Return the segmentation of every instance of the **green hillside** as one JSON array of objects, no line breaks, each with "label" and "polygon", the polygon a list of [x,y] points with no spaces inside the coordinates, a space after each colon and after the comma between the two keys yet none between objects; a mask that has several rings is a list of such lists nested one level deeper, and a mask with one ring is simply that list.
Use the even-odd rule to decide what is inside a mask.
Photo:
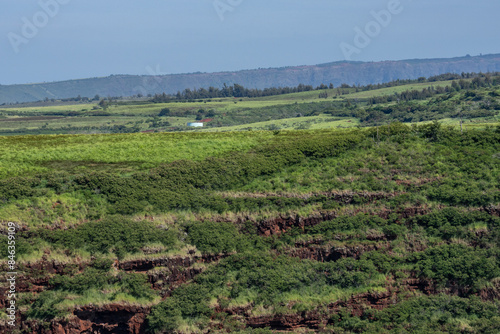
[{"label": "green hillside", "polygon": [[[492,74],[479,74],[447,80],[421,79],[408,84],[390,83],[387,87],[347,86],[260,97],[186,98],[157,102],[158,97],[127,99],[97,99],[91,102],[48,101],[0,108],[0,220],[0,265],[5,273],[16,270],[16,333],[148,333],[499,333],[500,324],[500,77]],[[0,288],[0,305],[8,307],[11,285],[4,276]],[[10,329],[8,313],[1,312],[0,333]],[[204,121],[204,128],[188,128],[187,122]]]},{"label": "green hillside", "polygon": [[[411,126],[398,123],[365,129],[162,133],[143,134],[10,136],[1,138],[0,215],[2,230],[15,229],[19,331],[25,333],[65,330],[84,331],[87,327],[119,333],[185,333],[229,332],[252,333],[291,332],[346,333],[457,332],[494,333],[499,331],[500,247],[500,128],[469,129],[464,132],[436,122]],[[7,272],[9,252],[3,247],[1,266]],[[2,318],[4,331],[9,320],[4,312]],[[6,246],[8,239],[6,232],[0,238]]]}]

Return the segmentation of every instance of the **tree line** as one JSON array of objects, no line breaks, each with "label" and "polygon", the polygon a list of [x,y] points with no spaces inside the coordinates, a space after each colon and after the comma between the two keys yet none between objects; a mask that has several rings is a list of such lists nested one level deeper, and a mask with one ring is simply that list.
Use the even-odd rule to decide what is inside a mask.
[{"label": "tree line", "polygon": [[[373,90],[410,84],[454,80],[460,80],[452,84],[454,90],[458,84],[463,89],[483,87],[484,83],[489,84],[493,84],[498,81],[499,72],[494,73],[465,73],[459,74],[449,73],[428,77],[430,78],[421,77],[417,79],[399,80],[394,80],[386,83],[363,85],[365,86],[344,83],[337,87],[331,83],[327,85],[323,83],[315,88],[311,85],[300,84],[295,87],[273,87],[261,89],[252,88],[248,88],[236,83],[231,86],[224,84],[222,88],[213,87],[193,89],[187,88],[174,94],[169,94],[163,93],[153,95],[150,101],[154,103],[166,103],[176,101],[189,101],[202,99],[223,98],[231,97],[238,98],[250,98],[271,96],[302,92],[315,90],[320,91],[337,88],[338,95],[342,95],[346,92],[342,89],[354,89],[356,92]],[[441,92],[441,87],[437,87],[436,90]],[[471,81],[464,80],[473,78]]]}]

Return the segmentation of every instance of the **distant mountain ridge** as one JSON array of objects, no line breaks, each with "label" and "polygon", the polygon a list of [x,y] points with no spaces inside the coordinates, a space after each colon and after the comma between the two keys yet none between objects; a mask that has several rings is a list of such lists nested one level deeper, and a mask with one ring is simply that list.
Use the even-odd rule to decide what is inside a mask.
[{"label": "distant mountain ridge", "polygon": [[317,86],[322,83],[326,84],[333,83],[336,87],[343,83],[363,85],[381,83],[399,79],[413,79],[432,76],[445,73],[480,72],[500,72],[500,54],[450,58],[402,60],[398,61],[366,62],[357,62],[345,61],[306,66],[296,66],[277,68],[246,70],[231,72],[177,74],[155,76],[149,75],[113,75],[108,77],[81,79],[47,83],[11,85],[0,85],[0,104],[7,103],[39,101],[47,98],[56,99],[80,96],[93,97],[97,94],[101,96],[130,96],[140,94],[168,93],[172,94],[185,89],[216,87],[222,87],[224,83],[230,85],[237,83],[249,88],[257,88],[262,89],[267,87],[294,86],[301,84]]}]

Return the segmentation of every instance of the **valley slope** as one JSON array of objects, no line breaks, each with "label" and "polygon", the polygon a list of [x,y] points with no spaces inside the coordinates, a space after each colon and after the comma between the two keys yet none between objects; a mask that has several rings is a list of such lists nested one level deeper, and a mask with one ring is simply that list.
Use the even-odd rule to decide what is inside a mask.
[{"label": "valley slope", "polygon": [[26,102],[47,99],[57,99],[75,97],[79,95],[92,98],[97,94],[104,96],[130,96],[140,94],[144,95],[164,92],[174,94],[187,88],[207,88],[211,86],[219,88],[225,84],[230,85],[236,83],[246,87],[263,89],[269,87],[295,86],[302,84],[317,86],[322,83],[326,84],[333,83],[336,87],[344,83],[351,85],[366,85],[387,82],[399,79],[416,79],[420,77],[427,77],[448,72],[456,73],[469,72],[493,72],[500,71],[500,54],[439,59],[422,59],[376,62],[351,62],[343,61],[310,66],[295,66],[276,68],[247,70],[232,72],[179,74],[166,75],[160,74],[145,76],[121,75],[113,75],[108,77],[84,79],[47,83],[39,83],[19,85],[0,85],[0,104],[5,103]]}]

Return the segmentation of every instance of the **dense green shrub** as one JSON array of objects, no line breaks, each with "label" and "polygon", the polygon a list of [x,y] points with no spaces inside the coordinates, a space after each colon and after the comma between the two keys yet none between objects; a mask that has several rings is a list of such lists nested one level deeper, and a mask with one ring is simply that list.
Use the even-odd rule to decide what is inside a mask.
[{"label": "dense green shrub", "polygon": [[449,239],[453,237],[471,238],[475,237],[474,231],[471,227],[474,225],[484,226],[489,233],[482,238],[486,240],[490,239],[494,240],[498,232],[500,225],[500,219],[484,212],[474,211],[470,212],[459,210],[455,208],[445,208],[426,215],[414,217],[409,224],[417,224],[425,227],[427,235],[442,237],[440,238]]},{"label": "dense green shrub", "polygon": [[258,302],[271,303],[274,299],[279,298],[282,293],[309,286],[325,284],[334,285],[341,287],[358,287],[366,283],[376,272],[374,265],[371,261],[357,261],[353,259],[344,259],[334,262],[321,263],[284,256],[273,257],[265,253],[252,252],[234,255],[224,260],[215,268],[209,270],[196,278],[197,282],[212,289],[219,288],[232,277],[232,273],[237,276],[231,285],[230,294],[233,299],[249,289],[254,290],[260,295]]},{"label": "dense green shrub", "polygon": [[382,230],[384,234],[388,240],[392,240],[396,239],[401,236],[404,236],[407,231],[407,229],[405,226],[396,224],[389,224],[391,225],[384,226]]},{"label": "dense green shrub", "polygon": [[111,267],[113,263],[113,260],[105,258],[101,258],[97,257],[96,259],[95,257],[91,263],[91,267],[97,269],[97,270],[108,271]]},{"label": "dense green shrub", "polygon": [[92,289],[99,290],[115,285],[119,287],[118,291],[114,292],[115,297],[117,293],[124,293],[133,297],[152,300],[155,294],[151,287],[146,275],[135,273],[121,273],[115,276],[108,271],[109,267],[105,269],[97,269],[94,267],[87,267],[83,272],[74,276],[64,275],[56,275],[49,280],[50,286],[57,291],[64,291],[79,294],[83,294],[87,291]]},{"label": "dense green shrub", "polygon": [[415,263],[418,272],[420,276],[432,279],[441,287],[456,285],[462,292],[477,291],[485,281],[500,276],[500,268],[498,251],[484,250],[476,250],[470,247],[457,244],[450,244],[441,246],[430,248],[423,252],[412,255],[409,260]]},{"label": "dense green shrub", "polygon": [[202,253],[228,253],[238,249],[240,241],[240,236],[234,224],[230,223],[202,222],[204,223],[194,223],[189,226],[187,230],[188,232],[189,242],[195,245]]},{"label": "dense green shrub", "polygon": [[64,315],[64,312],[58,309],[56,305],[60,303],[64,300],[66,294],[63,292],[45,291],[40,293],[35,301],[31,306],[27,313],[27,317],[43,320],[51,320],[57,317],[60,317]]},{"label": "dense green shrub", "polygon": [[327,284],[338,286],[342,288],[359,287],[367,283],[367,282],[372,276],[376,274],[376,268],[371,260],[372,259],[364,260],[366,259],[358,260],[350,258],[345,258],[334,262],[328,262],[318,266],[325,272]]},{"label": "dense green shrub", "polygon": [[147,319],[149,331],[154,332],[166,331],[170,332],[176,329],[183,318],[198,318],[207,319],[207,316],[211,314],[211,310],[208,306],[209,297],[207,289],[197,284],[185,285],[175,290],[171,296],[153,307]]},{"label": "dense green shrub", "polygon": [[478,297],[462,298],[454,296],[438,295],[436,296],[426,296],[409,299],[380,311],[367,309],[360,318],[352,316],[349,312],[343,311],[333,316],[331,322],[337,331],[345,330],[349,332],[362,333],[366,332],[375,333],[454,333],[473,332],[494,334],[500,330],[500,318],[498,314],[499,303],[483,302]]},{"label": "dense green shrub", "polygon": [[172,332],[178,327],[180,322],[182,319],[182,313],[178,306],[176,302],[173,298],[167,298],[167,299],[156,305],[152,308],[150,313],[147,318],[148,328],[148,332],[155,333],[163,331]]},{"label": "dense green shrub", "polygon": [[90,289],[102,289],[105,285],[109,284],[112,277],[108,275],[104,271],[89,267],[90,268],[86,268],[84,272],[73,277],[65,275],[56,275],[50,279],[49,284],[55,288],[53,289],[60,290],[69,291],[74,293],[81,294]]},{"label": "dense green shrub", "polygon": [[107,253],[111,251],[122,253],[126,252],[137,252],[145,243],[152,242],[160,242],[166,246],[172,246],[176,241],[176,236],[174,232],[157,228],[149,222],[145,221],[138,222],[119,216],[112,216],[98,222],[91,222],[83,224],[74,229],[50,231],[46,230],[38,230],[42,238],[54,244],[71,249],[80,248],[86,249],[92,253]]},{"label": "dense green shrub", "polygon": [[363,254],[360,260],[366,261],[368,268],[372,269],[369,265],[370,263],[375,267],[377,271],[381,273],[386,274],[397,269],[397,265],[400,263],[400,259],[381,252],[382,251],[372,251]]},{"label": "dense green shrub", "polygon": [[454,180],[441,185],[433,189],[429,190],[429,198],[441,202],[447,203],[453,205],[460,205],[480,207],[487,206],[500,199],[500,195],[496,192],[492,190],[490,191],[479,190],[476,184],[471,184],[464,180]]},{"label": "dense green shrub", "polygon": [[46,189],[38,188],[42,185],[42,181],[40,178],[30,177],[12,177],[12,178],[0,180],[0,203],[5,202],[11,200],[29,197],[42,196],[46,193]]},{"label": "dense green shrub", "polygon": [[117,277],[121,291],[136,298],[141,298],[150,299],[150,300],[154,298],[154,293],[148,280],[146,275],[137,273],[126,273],[120,275]]},{"label": "dense green shrub", "polygon": [[[35,249],[34,244],[35,246],[40,239],[36,238],[30,238],[21,232],[17,232],[15,240],[15,255],[17,256],[24,255],[32,253]],[[4,235],[0,235],[0,257],[5,260],[9,254],[8,251],[8,241],[9,241],[8,237]]]}]

